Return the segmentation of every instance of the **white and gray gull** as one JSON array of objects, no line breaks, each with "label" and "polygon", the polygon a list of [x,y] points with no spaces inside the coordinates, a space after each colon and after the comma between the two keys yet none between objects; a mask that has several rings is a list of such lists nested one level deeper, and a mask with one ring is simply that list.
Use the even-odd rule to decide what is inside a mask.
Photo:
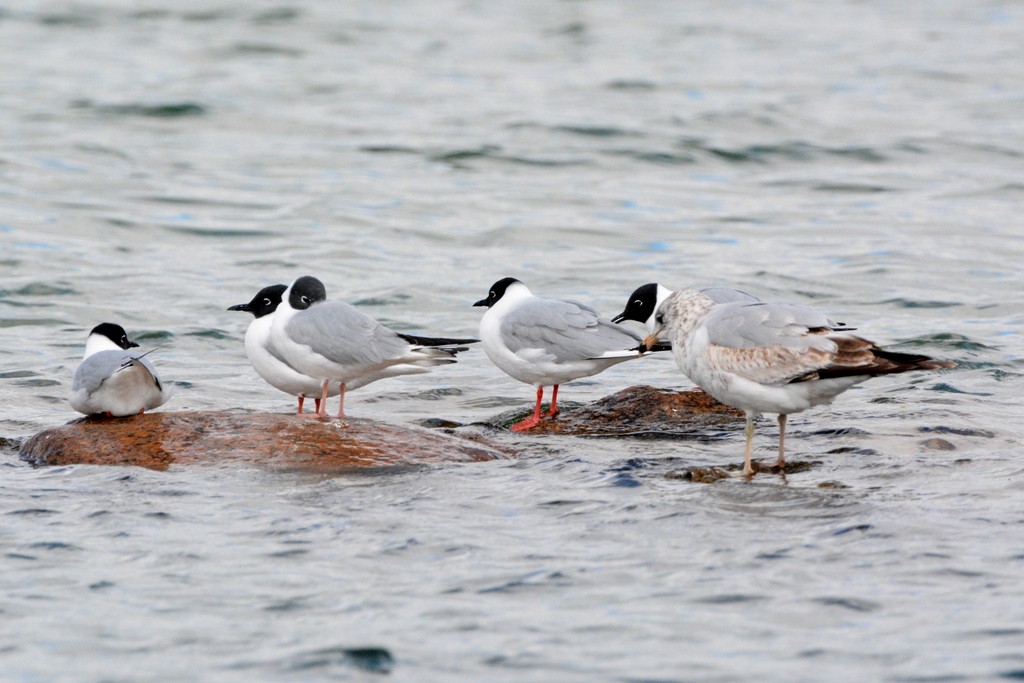
[{"label": "white and gray gull", "polygon": [[524,283],[515,278],[507,277],[492,284],[487,297],[472,305],[489,307],[481,320],[479,333],[485,353],[496,366],[514,379],[537,387],[536,402],[533,415],[512,426],[513,431],[529,430],[540,422],[544,386],[552,386],[549,416],[557,414],[558,385],[580,378],[595,375],[616,364],[640,357],[644,351],[640,349],[641,337],[629,330],[602,318],[596,309],[575,301],[550,299],[534,296]]},{"label": "white and gray gull", "polygon": [[321,281],[311,276],[302,276],[294,281],[282,294],[282,300],[274,313],[270,328],[269,341],[288,366],[320,383],[322,401],[318,408],[318,415],[326,417],[326,396],[336,385],[341,396],[338,417],[344,417],[345,391],[386,377],[423,372],[433,366],[454,363],[456,354],[468,348],[463,345],[480,341],[475,339],[421,337],[397,332],[382,325],[374,319],[345,302],[327,300],[325,287]]},{"label": "white and gray gull", "polygon": [[[305,397],[314,397],[317,413],[320,409],[322,386],[321,382],[314,378],[300,373],[287,363],[271,342],[270,334],[274,314],[282,300],[282,295],[288,287],[283,284],[276,284],[262,288],[248,303],[230,306],[227,310],[253,313],[254,319],[250,322],[245,335],[245,348],[247,357],[255,370],[268,384],[281,391],[297,397],[298,401],[297,413],[302,414]],[[328,397],[337,396],[340,392],[340,386],[335,384],[328,387]]]},{"label": "white and gray gull", "polygon": [[99,414],[116,417],[134,415],[158,407],[166,402],[173,393],[173,388],[162,383],[151,363],[141,354],[129,353],[128,349],[137,348],[138,344],[130,340],[122,326],[112,323],[101,323],[93,328],[88,336],[83,360],[75,372],[72,389],[69,399],[73,409],[86,415]]},{"label": "white and gray gull", "polygon": [[716,400],[746,412],[746,442],[743,475],[750,476],[754,471],[751,460],[754,419],[761,412],[777,414],[780,428],[777,467],[785,469],[784,444],[787,415],[827,403],[852,386],[876,375],[954,367],[954,363],[938,361],[926,356],[886,351],[872,342],[848,333],[850,329],[807,306],[758,302],[716,303],[712,297],[695,289],[682,289],[666,297],[655,313],[655,328],[644,344],[650,349],[662,335],[671,341],[674,357],[681,371]]}]

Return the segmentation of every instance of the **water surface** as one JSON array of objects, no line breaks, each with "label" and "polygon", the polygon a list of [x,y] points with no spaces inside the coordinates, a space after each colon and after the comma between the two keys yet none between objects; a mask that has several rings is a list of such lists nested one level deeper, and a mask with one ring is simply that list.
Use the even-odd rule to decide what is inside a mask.
[{"label": "water surface", "polygon": [[[0,7],[0,420],[4,473],[0,494],[0,650],[6,679],[18,681],[331,680],[487,681],[1010,680],[1024,678],[1024,520],[1020,412],[1024,167],[1024,11],[1014,3],[712,2],[235,2],[210,3],[22,3]],[[263,286],[308,273],[389,325],[414,333],[474,335],[481,311],[470,306],[500,277],[516,275],[540,294],[581,299],[612,316],[639,283],[734,285],[764,297],[817,305],[885,345],[957,360],[956,371],[876,379],[790,421],[792,457],[818,463],[800,474],[702,486],[665,477],[671,471],[739,461],[742,429],[695,441],[493,436],[524,451],[518,460],[324,477],[222,466],[165,472],[94,467],[30,468],[15,456],[18,440],[75,417],[65,399],[89,328],[104,319],[124,323],[179,392],[165,410],[290,410],[293,401],[262,383],[243,357],[244,315],[225,311]],[[533,390],[504,376],[477,350],[430,376],[388,379],[350,394],[351,414],[405,424],[436,417],[469,423],[530,402]],[[669,358],[648,358],[563,387],[563,400],[591,401],[633,384],[688,388]],[[771,458],[776,428],[759,423],[758,457]]]}]

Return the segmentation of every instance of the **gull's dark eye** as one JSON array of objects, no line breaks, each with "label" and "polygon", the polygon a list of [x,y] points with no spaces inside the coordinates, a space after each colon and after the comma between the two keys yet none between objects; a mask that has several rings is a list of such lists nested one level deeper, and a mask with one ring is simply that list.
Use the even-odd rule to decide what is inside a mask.
[{"label": "gull's dark eye", "polygon": [[659,313],[658,312],[655,319],[657,324],[659,325],[663,325],[664,323],[664,318],[663,314]]}]

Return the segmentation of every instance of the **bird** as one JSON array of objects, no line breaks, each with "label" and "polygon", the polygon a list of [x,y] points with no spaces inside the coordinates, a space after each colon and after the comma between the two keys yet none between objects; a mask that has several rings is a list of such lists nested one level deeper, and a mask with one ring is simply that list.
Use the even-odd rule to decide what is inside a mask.
[{"label": "bird", "polygon": [[785,472],[785,432],[787,416],[830,401],[852,386],[877,375],[956,367],[954,363],[920,355],[886,351],[867,339],[848,333],[853,329],[835,321],[813,308],[795,304],[752,302],[717,303],[709,294],[687,287],[664,298],[655,315],[655,329],[645,338],[644,347],[651,348],[661,335],[670,338],[674,359],[683,373],[719,402],[744,411],[746,417],[744,475],[749,478],[754,472],[751,459],[755,417],[762,412],[778,415],[779,433],[777,467]]},{"label": "bird", "polygon": [[114,323],[105,322],[95,326],[88,335],[83,361],[76,370],[69,400],[73,409],[86,415],[103,414],[112,417],[120,417],[142,413],[162,405],[173,395],[173,388],[162,383],[151,363],[141,354],[131,354],[128,350],[139,346],[136,342],[129,340],[123,327]]},{"label": "bird", "polygon": [[496,366],[514,379],[537,387],[534,413],[511,427],[516,432],[529,430],[540,423],[544,386],[552,386],[548,416],[554,416],[558,411],[557,405],[558,389],[561,384],[580,378],[595,375],[616,364],[641,357],[645,350],[640,348],[643,340],[639,335],[604,318],[593,308],[577,301],[542,298],[533,295],[523,282],[513,277],[505,277],[492,285],[486,297],[472,304],[489,308],[481,318],[479,334],[485,353]]},{"label": "bird", "polygon": [[[250,322],[245,335],[245,348],[247,357],[255,370],[267,383],[279,390],[297,397],[298,401],[297,414],[302,414],[305,397],[314,397],[317,413],[320,407],[322,386],[320,381],[299,372],[287,363],[271,342],[270,336],[273,316],[282,300],[282,295],[287,288],[285,284],[275,284],[263,288],[247,303],[230,306],[227,310],[248,312],[254,314],[254,319]],[[340,392],[340,386],[334,385],[328,388],[327,397],[337,396]]]},{"label": "bird", "polygon": [[387,377],[425,372],[434,366],[455,363],[457,353],[468,350],[466,345],[480,341],[472,338],[440,338],[416,336],[397,332],[386,327],[348,303],[327,299],[325,285],[316,277],[305,275],[296,279],[284,290],[270,326],[269,341],[289,366],[319,383],[322,401],[316,413],[322,418],[327,418],[326,398],[333,385],[338,386],[340,398],[338,417],[344,418],[345,391]]},{"label": "bird", "polygon": [[[658,283],[647,283],[634,290],[630,295],[623,311],[611,319],[613,323],[621,323],[629,320],[642,323],[647,327],[649,332],[653,332],[655,328],[655,314],[659,306],[673,291]],[[760,302],[759,298],[744,291],[725,287],[713,287],[699,290],[717,304],[724,303],[745,302],[749,303]]]}]

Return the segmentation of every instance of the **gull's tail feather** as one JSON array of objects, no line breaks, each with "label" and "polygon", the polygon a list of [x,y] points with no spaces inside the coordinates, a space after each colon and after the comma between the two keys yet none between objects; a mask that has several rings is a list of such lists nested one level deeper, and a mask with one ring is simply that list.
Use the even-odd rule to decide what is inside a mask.
[{"label": "gull's tail feather", "polygon": [[937,360],[925,355],[904,353],[886,350],[867,340],[851,335],[838,335],[827,337],[837,344],[837,350],[828,366],[791,380],[797,382],[848,376],[869,376],[900,373],[917,370],[929,370],[946,369],[956,367],[956,362]]},{"label": "gull's tail feather", "polygon": [[[425,347],[458,346],[469,344],[477,343],[481,340],[473,338],[442,338],[418,336],[402,333],[397,333],[399,337],[413,344]],[[464,347],[457,350],[466,350]]]}]

